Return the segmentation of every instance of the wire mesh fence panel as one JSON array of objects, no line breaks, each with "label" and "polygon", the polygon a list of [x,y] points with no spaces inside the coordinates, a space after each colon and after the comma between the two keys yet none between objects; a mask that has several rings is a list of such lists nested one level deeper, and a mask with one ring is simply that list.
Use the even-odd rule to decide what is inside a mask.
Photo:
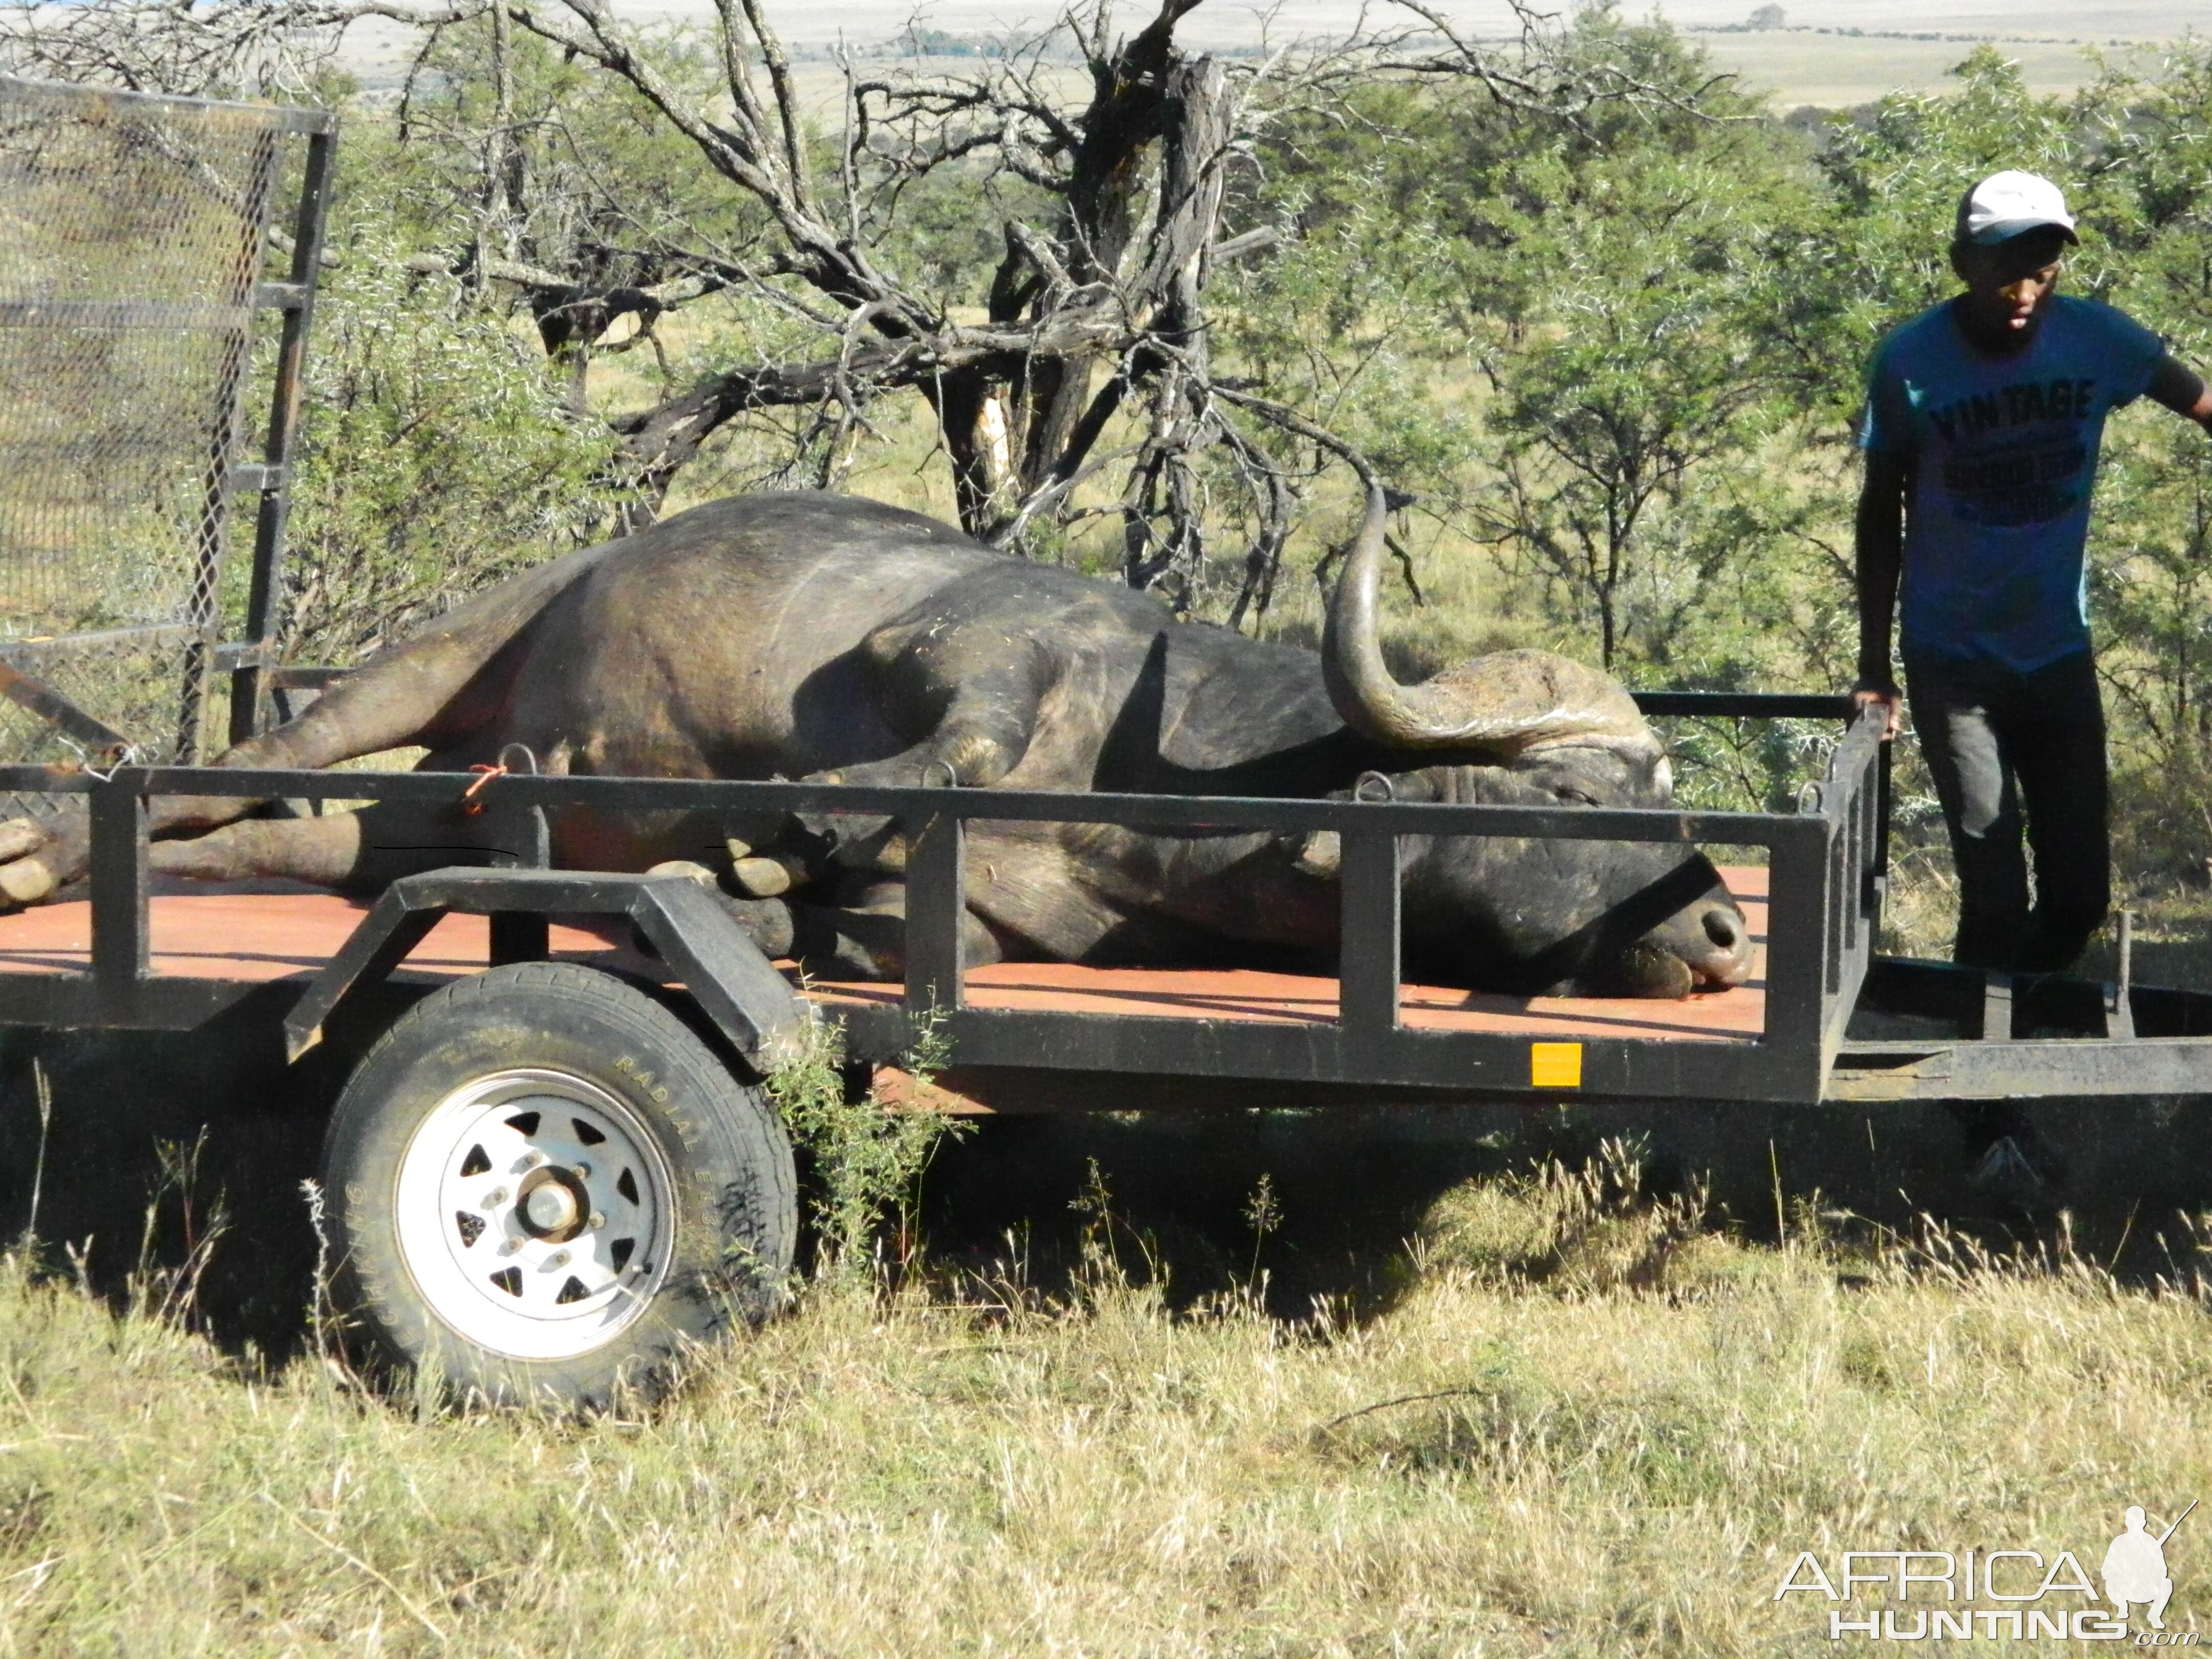
[{"label": "wire mesh fence panel", "polygon": [[[152,758],[195,759],[220,627],[228,497],[253,363],[257,295],[293,111],[136,95],[0,78],[0,662],[37,680]],[[61,758],[82,741],[13,705],[0,712],[0,762]]]},{"label": "wire mesh fence panel", "polygon": [[[159,748],[137,742],[131,735],[141,732],[173,734],[179,706],[179,675],[185,641],[180,629],[132,630],[119,633],[72,635],[22,642],[8,652],[10,666],[48,687],[66,687],[70,704],[149,754]],[[9,761],[37,763],[100,760],[103,744],[88,733],[73,733],[28,708],[0,700],[0,754]]]}]

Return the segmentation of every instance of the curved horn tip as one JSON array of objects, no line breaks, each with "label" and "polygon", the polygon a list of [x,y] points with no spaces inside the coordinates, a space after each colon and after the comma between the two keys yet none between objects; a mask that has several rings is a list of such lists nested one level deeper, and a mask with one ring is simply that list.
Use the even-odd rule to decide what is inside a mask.
[{"label": "curved horn tip", "polygon": [[1323,627],[1322,667],[1331,702],[1347,725],[1370,737],[1390,742],[1407,729],[1418,732],[1419,724],[1407,707],[1403,690],[1390,677],[1379,649],[1377,608],[1381,568],[1386,544],[1389,491],[1379,481],[1370,478],[1362,524],[1346,550],[1335,592],[1329,602]]}]

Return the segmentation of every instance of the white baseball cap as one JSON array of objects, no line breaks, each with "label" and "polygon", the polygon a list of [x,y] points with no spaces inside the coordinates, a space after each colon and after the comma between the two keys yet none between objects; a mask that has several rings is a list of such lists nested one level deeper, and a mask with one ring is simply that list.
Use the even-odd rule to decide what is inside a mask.
[{"label": "white baseball cap", "polygon": [[2008,169],[1987,177],[1973,186],[1961,201],[1957,216],[1956,234],[1958,241],[1982,246],[1994,245],[2036,228],[2053,227],[2064,232],[2068,240],[2078,242],[2074,220],[2058,186],[2039,174]]}]

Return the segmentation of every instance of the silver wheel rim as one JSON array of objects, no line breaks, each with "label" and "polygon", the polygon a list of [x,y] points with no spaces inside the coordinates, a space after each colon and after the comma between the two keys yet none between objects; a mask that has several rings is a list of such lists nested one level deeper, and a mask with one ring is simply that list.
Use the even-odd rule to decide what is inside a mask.
[{"label": "silver wheel rim", "polygon": [[398,1246],[408,1271],[429,1310],[459,1338],[482,1349],[518,1359],[559,1361],[605,1347],[646,1310],[665,1278],[675,1224],[674,1185],[665,1160],[634,1109],[586,1078],[548,1069],[513,1069],[477,1079],[448,1093],[419,1125],[401,1158],[395,1194]]}]

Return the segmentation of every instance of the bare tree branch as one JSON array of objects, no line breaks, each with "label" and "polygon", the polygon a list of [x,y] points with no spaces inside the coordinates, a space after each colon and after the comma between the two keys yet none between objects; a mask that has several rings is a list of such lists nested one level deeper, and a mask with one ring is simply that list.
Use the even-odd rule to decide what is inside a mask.
[{"label": "bare tree branch", "polygon": [[[1074,497],[1116,467],[1127,578],[1188,596],[1202,580],[1224,510],[1250,527],[1232,617],[1241,624],[1265,612],[1309,478],[1328,465],[1381,487],[1374,463],[1316,415],[1222,380],[1212,361],[1207,289],[1224,263],[1263,256],[1281,240],[1278,227],[1231,227],[1229,181],[1269,123],[1297,112],[1360,120],[1352,92],[1382,75],[1475,82],[1498,104],[1585,131],[1601,104],[1649,105],[1701,114],[1697,100],[1575,57],[1550,19],[1518,0],[1519,46],[1477,42],[1431,0],[1390,0],[1406,25],[1231,63],[1186,52],[1176,30],[1200,0],[1153,0],[1142,27],[1116,40],[1105,0],[1073,0],[1052,26],[958,74],[843,70],[842,111],[812,132],[767,0],[717,0],[704,69],[596,0],[17,0],[0,4],[0,62],[39,74],[189,92],[301,90],[347,27],[369,18],[404,21],[424,32],[399,109],[402,137],[472,158],[453,236],[405,263],[527,309],[550,356],[567,363],[580,416],[590,354],[648,342],[666,362],[653,323],[668,312],[717,300],[763,321],[750,354],[611,422],[651,507],[720,429],[749,420],[775,428],[790,477],[836,477],[878,400],[900,392],[927,401],[970,533],[1018,548],[1039,524],[1091,512]],[[695,155],[713,208],[653,221],[556,112],[539,120],[520,108],[512,66],[535,41],[590,68]],[[1001,248],[981,300],[937,292],[902,264],[899,213],[908,191],[948,170],[994,203]],[[440,79],[462,48],[490,52],[491,113],[465,113]],[[554,234],[538,225],[539,195],[564,188],[590,200]],[[1064,52],[1078,51],[1088,88],[1068,93]]]}]

